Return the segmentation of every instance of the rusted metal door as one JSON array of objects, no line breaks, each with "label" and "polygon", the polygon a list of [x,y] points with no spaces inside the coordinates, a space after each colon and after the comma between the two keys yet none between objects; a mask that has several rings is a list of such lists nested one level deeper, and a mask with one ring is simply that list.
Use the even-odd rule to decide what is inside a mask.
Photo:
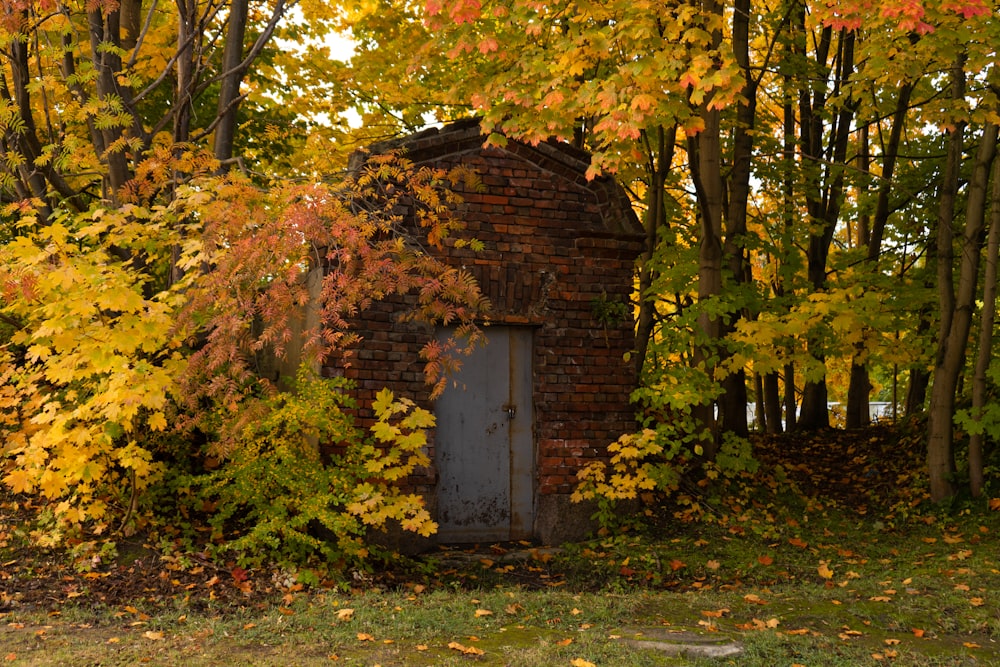
[{"label": "rusted metal door", "polygon": [[470,542],[529,538],[532,531],[534,495],[534,459],[532,399],[532,329],[516,327],[488,327],[486,331],[488,343],[462,359],[462,368],[436,403],[437,428],[435,442],[435,456],[438,472],[438,508],[439,538],[445,542]]}]

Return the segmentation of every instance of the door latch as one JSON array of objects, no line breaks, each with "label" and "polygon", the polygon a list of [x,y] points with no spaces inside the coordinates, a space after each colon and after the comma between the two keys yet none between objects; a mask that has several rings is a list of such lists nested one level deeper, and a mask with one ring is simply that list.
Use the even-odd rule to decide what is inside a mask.
[{"label": "door latch", "polygon": [[512,404],[513,403],[508,403],[503,406],[509,420],[513,420],[515,416],[516,412],[516,405]]}]

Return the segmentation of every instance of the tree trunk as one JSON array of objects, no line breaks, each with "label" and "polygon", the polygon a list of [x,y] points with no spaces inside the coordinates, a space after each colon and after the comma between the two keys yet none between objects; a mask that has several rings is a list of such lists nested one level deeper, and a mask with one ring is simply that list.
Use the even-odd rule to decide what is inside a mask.
[{"label": "tree trunk", "polygon": [[178,34],[176,64],[176,86],[175,99],[177,100],[173,118],[173,138],[175,142],[185,142],[189,141],[195,83],[194,46],[197,18],[197,3],[193,0],[176,0],[178,9],[177,20]]},{"label": "tree trunk", "polygon": [[240,94],[240,87],[244,73],[243,61],[249,5],[249,0],[233,0],[230,7],[222,65],[222,80],[218,103],[218,115],[219,121],[215,131],[214,150],[215,157],[221,161],[229,160],[233,155],[233,145],[237,123]]},{"label": "tree trunk", "polygon": [[[866,261],[872,273],[878,271],[879,258],[881,254],[881,244],[890,213],[890,198],[894,172],[911,95],[913,88],[913,83],[907,82],[901,88],[893,116],[888,143],[883,148],[883,164],[875,213],[871,227],[858,237],[867,245]],[[862,342],[852,358],[846,413],[846,428],[861,428],[868,425],[870,420],[868,402],[872,387]],[[868,172],[868,165],[864,165],[864,170]],[[863,150],[867,154],[867,144]]]},{"label": "tree trunk", "polygon": [[[992,344],[996,305],[998,270],[998,255],[1000,255],[1000,161],[994,159],[991,194],[991,215],[987,245],[982,302],[983,306],[980,325],[979,344],[975,366],[972,387],[972,413],[976,419],[981,418],[983,409],[986,405],[988,396],[987,373],[992,356]],[[981,430],[970,434],[968,458],[970,491],[973,497],[980,497],[983,491],[984,477],[983,445],[984,435]]]},{"label": "tree trunk", "polygon": [[785,431],[790,432],[797,429],[798,417],[798,407],[795,383],[795,367],[793,363],[787,363],[784,367],[784,398],[785,420]]},{"label": "tree trunk", "polygon": [[[746,254],[747,216],[752,168],[753,140],[756,117],[758,86],[750,66],[749,43],[751,8],[750,0],[736,0],[732,20],[732,41],[734,55],[743,75],[742,99],[737,104],[733,141],[732,165],[730,169],[724,250],[732,284],[730,291],[739,290],[748,282],[749,264]],[[748,436],[746,406],[748,401],[746,371],[741,368],[725,377],[722,382],[723,392],[720,398],[720,411],[723,431],[742,437]],[[725,336],[733,330],[736,318],[735,312],[729,324],[724,324],[721,335]],[[743,312],[743,318],[750,317],[751,313]]]},{"label": "tree trunk", "polygon": [[[88,12],[92,58],[97,75],[97,92],[101,101],[110,102],[116,99],[120,100],[126,109],[131,110],[131,100],[127,89],[119,84],[118,77],[122,70],[122,62],[118,50],[121,46],[120,31],[120,10],[106,11],[98,8]],[[126,129],[118,126],[112,126],[102,130],[104,144],[108,147],[104,157],[108,165],[108,180],[106,197],[115,200],[118,192],[131,177],[131,171],[127,155],[123,147],[118,147],[114,144],[125,134]],[[133,130],[138,123],[133,115]]]},{"label": "tree trunk", "polygon": [[652,338],[655,325],[656,298],[650,292],[655,276],[652,264],[652,260],[659,238],[659,231],[666,226],[666,211],[664,199],[666,179],[673,161],[675,151],[677,127],[673,126],[670,131],[658,126],[656,134],[656,146],[649,146],[650,159],[647,169],[650,181],[647,196],[647,207],[645,223],[645,245],[639,269],[639,307],[636,331],[636,347],[640,371],[645,361],[649,342]]},{"label": "tree trunk", "polygon": [[[941,322],[930,402],[927,457],[931,496],[937,502],[954,495],[953,417],[957,390],[963,367],[973,311],[975,307],[979,264],[981,258],[989,173],[996,152],[997,126],[990,124],[984,128],[975,159],[968,191],[957,291],[954,287],[952,253],[952,229],[964,131],[960,122],[950,136],[938,222],[939,298]],[[964,74],[961,63],[953,71],[953,93],[964,91]]]},{"label": "tree trunk", "polygon": [[783,429],[782,422],[782,411],[779,382],[779,377],[777,373],[772,372],[764,375],[762,379],[764,402],[764,408],[766,424],[766,432],[772,434],[782,433]]},{"label": "tree trunk", "polygon": [[[809,281],[816,292],[826,289],[827,262],[842,203],[848,143],[856,104],[850,99],[843,101],[828,134],[831,144],[828,151],[823,145],[824,125],[822,110],[826,105],[827,98],[824,91],[817,91],[811,104],[805,99],[802,108],[803,151],[809,158],[819,161],[829,152],[830,157],[822,185],[814,169],[810,169],[816,187],[809,187],[806,194],[807,207],[811,220],[820,227],[818,231],[810,234],[807,256]],[[798,430],[816,430],[829,427],[828,395],[825,376],[816,380],[808,380],[804,388],[801,413],[797,426]],[[838,97],[854,70],[854,32],[841,30],[839,36],[834,64],[836,72],[833,96]],[[817,49],[817,61],[825,64],[825,54],[830,45],[831,35],[829,28],[823,30],[823,47]],[[826,353],[818,345],[809,351],[815,360],[825,366]]]},{"label": "tree trunk", "polygon": [[[724,262],[722,225],[725,211],[725,197],[722,167],[720,109],[709,105],[710,98],[701,104],[698,111],[704,122],[704,129],[689,139],[688,148],[691,175],[697,199],[700,228],[698,288],[698,300],[702,303],[722,293],[723,284],[722,271]],[[693,365],[702,369],[710,379],[714,379],[722,333],[722,320],[704,311],[698,317],[699,340],[694,345]],[[719,440],[714,400],[694,407],[693,414],[702,435],[700,443],[705,459],[712,460],[717,452]],[[702,17],[708,24],[717,23],[721,26],[723,7],[719,0],[702,0]],[[714,28],[711,33],[711,48],[718,49],[722,42],[721,28]]]}]

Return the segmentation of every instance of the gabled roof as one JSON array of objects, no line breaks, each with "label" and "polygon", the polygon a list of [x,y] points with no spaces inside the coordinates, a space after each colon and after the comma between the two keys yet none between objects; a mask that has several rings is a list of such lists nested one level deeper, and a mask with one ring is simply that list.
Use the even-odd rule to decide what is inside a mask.
[{"label": "gabled roof", "polygon": [[[644,238],[644,231],[632,207],[626,192],[611,176],[603,175],[588,180],[587,173],[591,163],[590,154],[567,143],[553,139],[533,145],[509,139],[504,147],[484,147],[486,139],[482,132],[479,118],[467,118],[439,127],[433,127],[405,137],[375,144],[368,149],[372,154],[402,148],[409,159],[418,164],[432,163],[451,156],[488,151],[497,151],[514,156],[592,193],[601,210],[606,231],[612,236],[636,240]],[[352,166],[357,164],[352,158]]]}]

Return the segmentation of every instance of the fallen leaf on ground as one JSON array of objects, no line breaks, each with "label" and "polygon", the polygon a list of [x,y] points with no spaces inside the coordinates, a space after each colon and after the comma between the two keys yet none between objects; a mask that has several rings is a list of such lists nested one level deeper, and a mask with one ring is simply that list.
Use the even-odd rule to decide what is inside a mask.
[{"label": "fallen leaf on ground", "polygon": [[474,614],[476,618],[478,618],[492,615],[493,613],[492,611],[485,609],[477,609]]},{"label": "fallen leaf on ground", "polygon": [[354,613],[354,609],[350,608],[345,608],[337,610],[337,620],[342,621],[347,621],[352,619]]},{"label": "fallen leaf on ground", "polygon": [[454,641],[448,644],[448,648],[462,653],[466,655],[484,655],[484,651],[475,647],[471,647],[463,645]]},{"label": "fallen leaf on ground", "polygon": [[163,640],[165,637],[163,632],[157,631],[146,631],[143,636],[151,640]]},{"label": "fallen leaf on ground", "polygon": [[701,613],[704,616],[711,618],[720,618],[731,610],[728,608],[722,608],[717,610],[702,610]]},{"label": "fallen leaf on ground", "polygon": [[597,667],[594,663],[588,661],[581,658],[574,658],[571,662],[572,667]]}]

